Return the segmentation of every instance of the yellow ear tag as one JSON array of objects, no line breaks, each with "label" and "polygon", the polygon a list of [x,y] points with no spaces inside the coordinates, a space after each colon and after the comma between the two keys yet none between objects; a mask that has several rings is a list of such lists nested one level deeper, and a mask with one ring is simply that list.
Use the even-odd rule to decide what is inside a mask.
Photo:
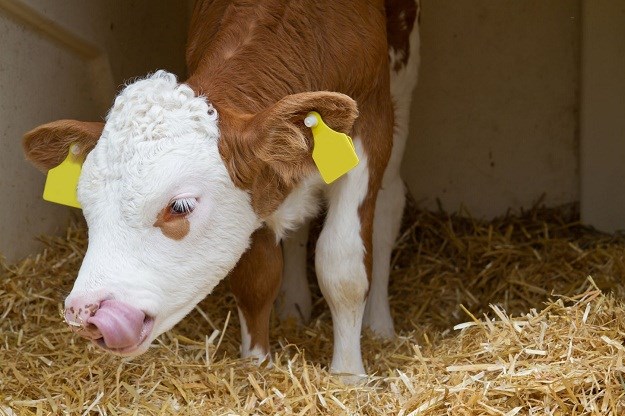
[{"label": "yellow ear tag", "polygon": [[81,208],[77,198],[77,187],[82,165],[82,158],[78,156],[79,148],[77,144],[71,144],[68,155],[62,163],[56,167],[49,170],[47,176],[43,194],[44,200],[77,208]]},{"label": "yellow ear tag", "polygon": [[312,155],[314,161],[324,181],[329,184],[348,172],[359,164],[359,160],[351,139],[348,135],[333,130],[325,124],[320,115],[316,112],[310,112],[304,120],[305,125],[312,130],[314,145]]}]

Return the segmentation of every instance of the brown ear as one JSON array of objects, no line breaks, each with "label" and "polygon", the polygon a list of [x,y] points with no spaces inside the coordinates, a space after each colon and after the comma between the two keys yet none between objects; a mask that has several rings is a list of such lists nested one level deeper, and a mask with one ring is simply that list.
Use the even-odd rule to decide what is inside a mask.
[{"label": "brown ear", "polygon": [[60,120],[42,125],[26,133],[22,140],[23,149],[27,159],[31,161],[37,168],[45,172],[61,163],[68,154],[71,143],[77,143],[79,147],[78,151],[81,156],[86,156],[95,146],[102,132],[104,125],[102,122],[84,122],[72,120]]},{"label": "brown ear", "polygon": [[344,133],[349,134],[358,115],[356,102],[346,95],[333,92],[319,91],[321,92],[309,92],[290,95],[253,117],[246,126],[247,137],[255,137],[254,155],[263,162],[282,180],[284,185],[289,186],[300,180],[302,176],[313,168],[312,156],[313,144],[311,129],[305,126],[304,121],[309,112],[314,111],[318,112],[326,124],[333,129]]},{"label": "brown ear", "polygon": [[321,91],[295,94],[287,96],[268,108],[253,116],[249,115],[234,114],[225,109],[219,109],[222,138],[219,143],[220,152],[232,179],[238,187],[251,190],[253,207],[258,214],[263,217],[274,211],[282,200],[298,182],[315,169],[312,157],[313,143],[311,129],[305,126],[304,120],[310,111],[318,112],[326,124],[334,130],[349,134],[358,115],[357,105],[354,100],[344,94]]}]

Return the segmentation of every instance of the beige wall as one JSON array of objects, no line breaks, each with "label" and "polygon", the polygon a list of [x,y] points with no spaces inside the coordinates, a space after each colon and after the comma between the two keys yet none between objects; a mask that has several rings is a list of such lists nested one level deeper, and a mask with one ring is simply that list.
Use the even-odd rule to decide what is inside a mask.
[{"label": "beige wall", "polygon": [[19,141],[23,133],[39,124],[61,118],[96,120],[102,118],[110,104],[116,88],[128,78],[141,75],[162,67],[182,75],[184,69],[183,57],[189,4],[179,1],[69,0],[61,1],[27,0],[0,0],[0,190],[0,254],[12,260],[36,250],[35,236],[62,231],[67,223],[69,209],[45,202],[40,198],[45,177],[24,161]]},{"label": "beige wall", "polygon": [[625,230],[625,0],[593,0],[583,2],[582,58],[580,159],[581,169],[581,191],[580,200],[582,220],[604,231]]},{"label": "beige wall", "polygon": [[[464,204],[474,216],[489,217],[503,213],[509,208],[528,207],[545,192],[547,205],[581,200],[583,218],[608,230],[625,227],[625,152],[624,101],[625,0],[600,0],[582,3],[578,0],[422,0],[422,63],[420,79],[413,106],[412,129],[404,163],[404,172],[409,188],[422,207],[434,208],[439,197],[445,209],[454,211]],[[23,132],[40,123],[60,118],[98,119],[108,107],[115,89],[126,79],[162,67],[181,74],[189,2],[134,0],[69,0],[53,2],[41,0],[0,0],[0,196],[0,252],[13,260],[35,250],[34,236],[64,230],[69,210],[40,200],[44,176],[23,161],[19,141]],[[584,60],[582,81],[581,178],[578,155],[580,60]],[[580,58],[581,12],[585,14],[583,58]]]},{"label": "beige wall", "polygon": [[412,193],[422,207],[434,208],[439,197],[445,209],[454,211],[464,204],[474,216],[489,217],[504,213],[510,207],[530,207],[544,192],[549,205],[578,200],[577,116],[578,108],[580,9],[578,0],[422,0],[422,66],[414,102],[410,137],[404,161],[404,175]]}]

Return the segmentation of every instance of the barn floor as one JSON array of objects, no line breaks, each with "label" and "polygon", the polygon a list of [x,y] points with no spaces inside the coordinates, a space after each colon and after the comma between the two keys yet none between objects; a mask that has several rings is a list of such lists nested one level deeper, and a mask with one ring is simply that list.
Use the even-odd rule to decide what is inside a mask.
[{"label": "barn floor", "polygon": [[563,415],[616,415],[625,413],[625,304],[625,237],[596,233],[577,224],[571,207],[553,210],[539,209],[487,223],[409,208],[395,255],[391,289],[392,307],[399,336],[394,341],[379,342],[366,333],[363,338],[364,363],[372,376],[361,385],[345,386],[326,372],[331,352],[331,325],[329,312],[317,289],[313,323],[303,328],[271,322],[275,356],[274,367],[258,367],[237,358],[239,331],[234,300],[223,284],[173,330],[161,336],[147,354],[129,361],[103,353],[71,333],[60,317],[61,302],[70,289],[85,248],[85,230],[79,226],[70,227],[65,238],[45,238],[46,250],[15,265],[0,264],[0,414],[284,414]]}]

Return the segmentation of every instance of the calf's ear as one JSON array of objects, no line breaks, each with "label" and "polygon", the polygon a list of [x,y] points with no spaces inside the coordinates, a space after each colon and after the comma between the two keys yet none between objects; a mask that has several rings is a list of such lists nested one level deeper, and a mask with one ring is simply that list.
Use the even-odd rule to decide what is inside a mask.
[{"label": "calf's ear", "polygon": [[21,141],[26,158],[30,161],[39,169],[45,172],[58,165],[63,161],[68,154],[70,146],[75,142],[78,146],[78,152],[83,158],[94,148],[102,132],[104,125],[102,122],[84,122],[72,120],[60,120],[42,125],[26,133]]},{"label": "calf's ear", "polygon": [[344,133],[349,134],[358,115],[356,102],[347,95],[333,92],[319,91],[295,94],[287,96],[265,110],[254,116],[247,126],[248,131],[257,137],[257,145],[254,150],[255,155],[276,173],[287,186],[296,182],[308,171],[314,167],[312,159],[313,141],[311,129],[304,124],[304,120],[311,111],[317,111],[330,128]]},{"label": "calf's ear", "polygon": [[289,188],[314,169],[314,163],[312,159],[313,141],[311,130],[303,122],[310,111],[318,112],[327,125],[335,130],[349,134],[358,114],[356,102],[346,95],[333,92],[319,91],[289,95],[262,111],[254,115],[241,115],[230,113],[224,108],[220,113],[220,128],[225,139],[220,141],[220,151],[233,179],[238,186],[245,188],[252,188],[276,186]]}]

